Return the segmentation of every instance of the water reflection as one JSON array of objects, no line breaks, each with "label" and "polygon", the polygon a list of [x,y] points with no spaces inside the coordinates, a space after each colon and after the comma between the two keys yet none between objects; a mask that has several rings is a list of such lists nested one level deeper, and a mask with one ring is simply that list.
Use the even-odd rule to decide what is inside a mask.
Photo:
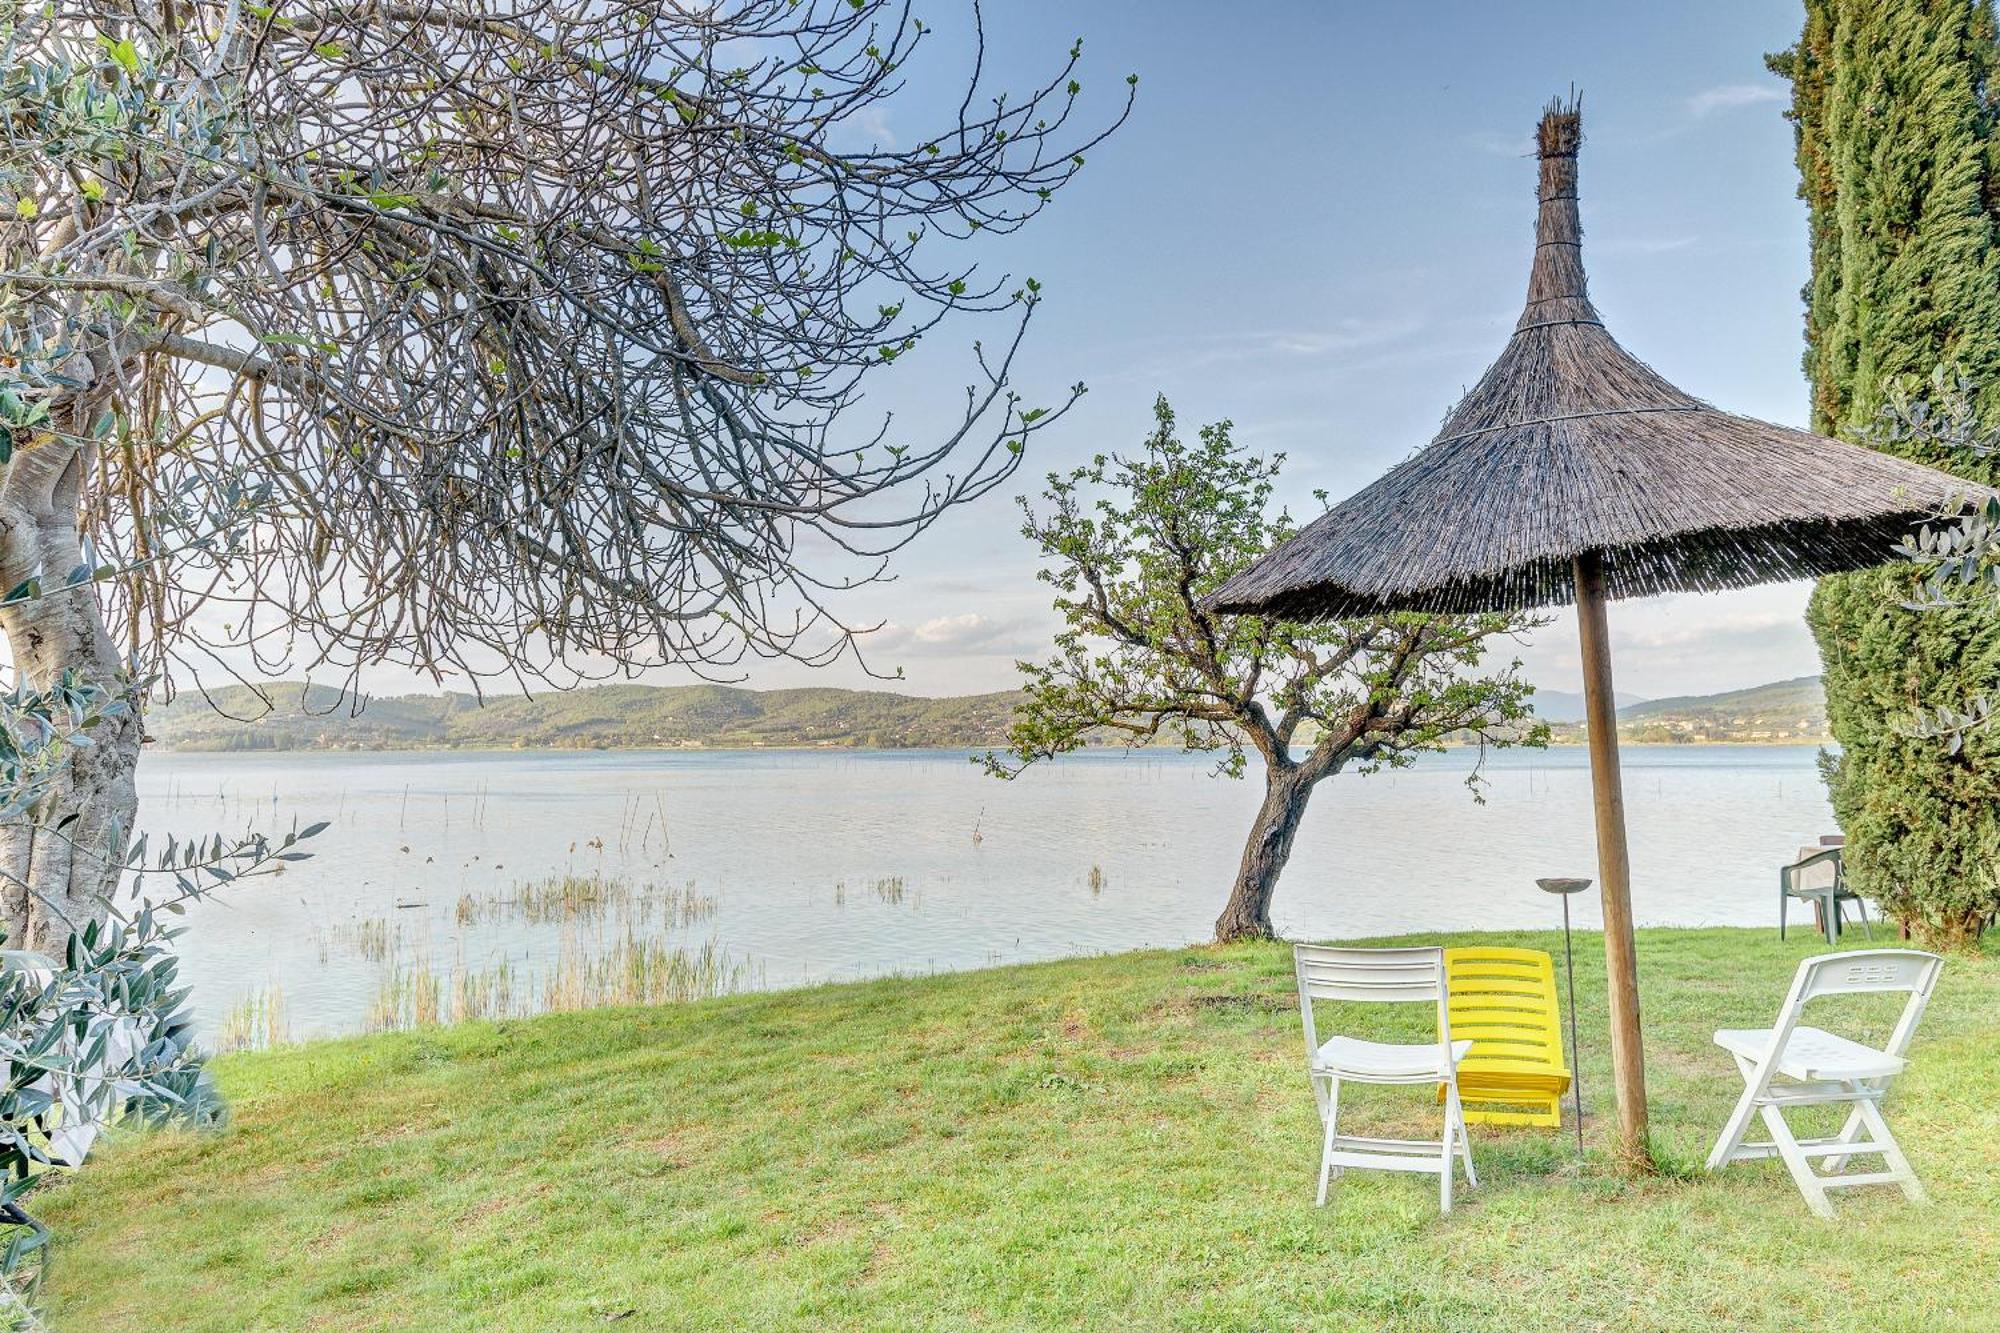
[{"label": "water reflection", "polygon": [[[142,818],[148,829],[186,833],[333,820],[313,860],[195,908],[182,948],[204,1022],[213,1033],[231,1007],[278,986],[291,1036],[363,1030],[380,1012],[385,966],[437,977],[437,1011],[449,1017],[454,977],[506,977],[509,1004],[542,991],[584,929],[620,950],[619,912],[637,913],[621,968],[652,946],[700,952],[747,984],[777,985],[981,965],[1205,939],[1221,905],[1257,802],[1256,782],[1212,778],[1202,757],[1114,751],[1073,756],[1004,784],[981,775],[962,753],[668,752],[225,755],[150,754],[142,769]],[[1532,886],[1538,875],[1595,873],[1585,755],[1563,749],[1489,756],[1483,805],[1465,790],[1470,755],[1429,756],[1413,770],[1329,779],[1309,810],[1274,913],[1283,933],[1314,937],[1548,924],[1550,902]],[[1773,870],[1786,853],[1832,825],[1809,747],[1628,747],[1625,762],[1636,913],[1641,924],[1768,924]],[[607,902],[564,902],[596,883]],[[1588,894],[1576,904],[1581,927],[1596,924]]]}]

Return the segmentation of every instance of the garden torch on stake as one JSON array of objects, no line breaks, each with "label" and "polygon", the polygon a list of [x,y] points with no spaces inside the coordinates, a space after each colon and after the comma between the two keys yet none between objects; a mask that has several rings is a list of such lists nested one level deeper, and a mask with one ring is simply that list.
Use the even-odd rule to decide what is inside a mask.
[{"label": "garden torch on stake", "polygon": [[1569,896],[1589,887],[1592,880],[1575,878],[1544,878],[1537,881],[1538,886],[1548,893],[1558,896],[1562,901],[1565,943],[1565,955],[1571,1055],[1571,1071],[1574,1113],[1579,1156],[1584,1154],[1580,1071],[1570,916],[1568,904]]}]

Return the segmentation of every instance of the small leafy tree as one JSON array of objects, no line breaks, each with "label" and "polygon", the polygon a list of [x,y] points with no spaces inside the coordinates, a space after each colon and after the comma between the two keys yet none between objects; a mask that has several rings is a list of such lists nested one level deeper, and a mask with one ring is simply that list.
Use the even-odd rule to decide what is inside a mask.
[{"label": "small leafy tree", "polygon": [[1163,396],[1155,404],[1155,427],[1137,457],[1101,456],[1067,474],[1049,474],[1041,510],[1023,497],[1024,531],[1051,563],[1039,576],[1054,587],[1064,625],[1051,661],[1022,664],[1028,701],[1016,714],[1007,755],[986,755],[988,771],[1011,778],[1029,764],[1077,749],[1101,733],[1123,734],[1132,745],[1175,740],[1186,750],[1218,752],[1217,772],[1240,778],[1253,749],[1263,764],[1266,791],[1215,933],[1219,941],[1272,935],[1271,900],[1314,787],[1351,766],[1365,773],[1409,764],[1417,754],[1469,736],[1482,744],[1545,743],[1546,729],[1529,719],[1530,686],[1518,677],[1518,661],[1494,674],[1474,675],[1493,637],[1527,627],[1519,617],[1391,615],[1321,625],[1212,613],[1203,598],[1296,529],[1286,512],[1272,512],[1273,483],[1283,459],[1254,457],[1233,443],[1228,421],[1203,428],[1192,445],[1178,436],[1173,412]]},{"label": "small leafy tree", "polygon": [[[1010,378],[1039,287],[980,266],[1059,194],[1132,103],[1131,77],[1088,117],[1077,44],[1024,88],[995,86],[977,5],[945,9],[968,58],[941,115],[923,116],[900,91],[929,66],[931,23],[897,0],[730,0],[709,4],[148,0],[0,5],[0,590],[40,581],[62,595],[0,602],[0,634],[12,665],[39,688],[67,669],[106,683],[131,659],[148,669],[357,672],[384,663],[444,678],[551,684],[665,663],[728,678],[756,655],[828,662],[856,647],[837,600],[950,510],[1005,482],[1031,436],[1057,422],[1077,391],[1025,401]],[[0,921],[17,942],[52,949],[111,885],[50,832],[63,819],[86,845],[135,820],[138,711],[107,721],[49,789],[45,819],[0,822]],[[879,414],[865,393],[913,349],[965,318],[995,329],[969,355],[959,409],[909,422]],[[183,494],[218,494],[244,474],[274,495],[231,558],[162,532]]]}]

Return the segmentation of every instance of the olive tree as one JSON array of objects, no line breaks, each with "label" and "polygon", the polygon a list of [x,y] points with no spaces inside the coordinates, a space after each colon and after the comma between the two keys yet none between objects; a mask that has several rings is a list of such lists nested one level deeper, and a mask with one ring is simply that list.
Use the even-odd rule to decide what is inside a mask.
[{"label": "olive tree", "polygon": [[[222,1106],[207,1076],[172,943],[180,928],[172,924],[188,903],[218,886],[276,872],[308,856],[303,843],[324,829],[322,823],[272,839],[259,834],[174,840],[151,852],[144,837],[106,849],[121,879],[129,875],[130,896],[103,905],[103,915],[81,921],[54,956],[11,947],[0,954],[0,1322],[9,1327],[43,1327],[32,1303],[50,1234],[23,1206],[53,1168],[79,1166],[102,1129],[123,1119],[210,1125],[222,1115]],[[70,670],[42,690],[19,685],[0,693],[0,820],[34,812],[64,777],[73,752],[91,745],[91,735],[132,708],[131,689],[116,694]]]},{"label": "olive tree", "polygon": [[[1077,47],[1022,96],[987,87],[977,8],[957,14],[972,70],[936,124],[898,119],[893,143],[868,142],[933,29],[896,0],[727,0],[699,7],[609,0],[57,0],[0,7],[0,589],[0,626],[15,668],[40,687],[69,670],[94,683],[173,669],[356,671],[384,663],[443,678],[555,683],[663,662],[727,676],[755,654],[828,662],[855,646],[832,594],[880,576],[888,556],[948,511],[1003,482],[1026,444],[1074,399],[1022,400],[1008,379],[1038,286],[985,275],[975,262],[1044,206],[1130,108],[1129,85],[1085,128]],[[17,942],[52,945],[116,876],[100,849],[131,827],[142,720],[136,709],[96,727],[32,817],[0,825],[0,922]],[[998,316],[1001,338],[975,350],[960,411],[919,424],[861,413],[864,386],[960,314]],[[184,520],[190,509],[230,518],[231,541]]]},{"label": "olive tree", "polygon": [[987,769],[1003,777],[1111,734],[1138,745],[1172,741],[1186,750],[1219,752],[1218,772],[1240,778],[1253,750],[1262,766],[1265,791],[1214,934],[1219,941],[1272,935],[1271,901],[1315,786],[1338,772],[1403,766],[1454,741],[1543,744],[1547,730],[1528,715],[1532,687],[1518,677],[1519,661],[1486,675],[1477,672],[1494,638],[1527,628],[1530,622],[1500,615],[1457,617],[1396,614],[1319,625],[1213,612],[1203,599],[1297,529],[1271,499],[1283,456],[1259,459],[1233,443],[1228,421],[1205,427],[1191,444],[1180,437],[1165,397],[1155,403],[1155,427],[1136,456],[1099,456],[1066,474],[1049,474],[1040,507],[1023,497],[1024,532],[1050,563],[1039,576],[1056,590],[1055,608],[1064,620],[1053,659],[1021,664],[1027,698],[1013,723],[1008,754],[986,756]]}]

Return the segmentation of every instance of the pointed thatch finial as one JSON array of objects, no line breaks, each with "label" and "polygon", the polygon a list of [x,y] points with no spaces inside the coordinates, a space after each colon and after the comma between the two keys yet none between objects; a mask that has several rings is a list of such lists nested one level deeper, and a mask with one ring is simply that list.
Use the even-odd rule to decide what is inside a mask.
[{"label": "pointed thatch finial", "polygon": [[1582,140],[1580,95],[1573,93],[1568,102],[1556,97],[1546,106],[1536,132],[1537,153],[1540,160],[1538,195],[1537,243],[1525,309],[1516,330],[1557,323],[1602,323],[1588,299],[1586,278],[1581,257],[1581,228],[1578,208],[1577,159]]},{"label": "pointed thatch finial", "polygon": [[1551,99],[1545,106],[1537,130],[1537,151],[1539,158],[1576,157],[1582,141],[1580,122],[1581,95],[1573,89],[1567,102],[1560,96]]}]

